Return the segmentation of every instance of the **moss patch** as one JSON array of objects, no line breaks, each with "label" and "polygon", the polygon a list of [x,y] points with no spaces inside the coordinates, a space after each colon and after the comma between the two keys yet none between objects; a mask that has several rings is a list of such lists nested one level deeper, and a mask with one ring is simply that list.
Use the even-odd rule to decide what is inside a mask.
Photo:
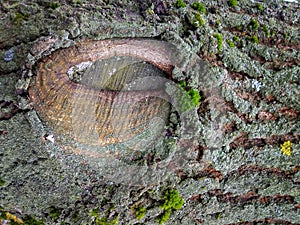
[{"label": "moss patch", "polygon": [[174,4],[174,6],[178,8],[182,8],[186,7],[186,3],[182,0],[177,0]]},{"label": "moss patch", "polygon": [[257,30],[259,28],[259,24],[258,21],[253,18],[250,20],[250,21],[249,25],[252,30]]},{"label": "moss patch", "polygon": [[227,44],[232,48],[236,46],[235,45],[233,41],[229,40],[227,40]]},{"label": "moss patch", "polygon": [[182,111],[187,111],[193,108],[194,107],[198,107],[200,103],[201,97],[199,91],[188,86],[187,87],[186,81],[182,81],[180,82],[179,83],[179,87],[184,91],[180,99],[180,107]]},{"label": "moss patch", "polygon": [[0,177],[0,187],[5,185],[5,181]]},{"label": "moss patch", "polygon": [[112,219],[114,220],[109,220],[108,218],[104,217],[102,218],[96,218],[96,225],[117,225],[118,223],[118,218]]},{"label": "moss patch", "polygon": [[193,9],[194,9],[200,12],[205,13],[206,13],[206,9],[204,5],[203,4],[203,3],[197,1],[193,3],[191,4],[193,5],[191,5]]},{"label": "moss patch", "polygon": [[258,37],[254,35],[255,36],[249,37],[248,36],[248,40],[256,44],[260,43],[259,42],[259,41]]},{"label": "moss patch", "polygon": [[228,3],[229,6],[234,7],[238,6],[238,1],[236,0],[229,0]]},{"label": "moss patch", "polygon": [[214,36],[217,40],[217,47],[219,52],[222,51],[223,40],[223,36],[221,34],[217,33],[215,34],[214,35]]},{"label": "moss patch", "polygon": [[49,5],[50,8],[55,9],[59,8],[61,5],[57,2],[50,2]]},{"label": "moss patch", "polygon": [[199,12],[196,12],[194,15],[194,17],[192,21],[192,25],[197,28],[200,27],[204,26],[205,25],[205,21],[202,16]]},{"label": "moss patch", "polygon": [[56,220],[57,219],[58,219],[61,213],[61,210],[60,209],[53,206],[51,208],[50,206],[49,213],[50,217]]},{"label": "moss patch", "polygon": [[162,214],[159,218],[158,220],[159,224],[162,224],[166,222],[169,218],[173,210],[178,210],[183,206],[184,202],[183,198],[181,198],[177,190],[172,189],[166,191],[163,198],[164,198],[164,203],[160,207],[164,210]]},{"label": "moss patch", "polygon": [[144,218],[145,214],[147,210],[146,208],[141,206],[142,207],[139,207],[135,208],[135,214],[137,219],[139,220],[143,218]]}]

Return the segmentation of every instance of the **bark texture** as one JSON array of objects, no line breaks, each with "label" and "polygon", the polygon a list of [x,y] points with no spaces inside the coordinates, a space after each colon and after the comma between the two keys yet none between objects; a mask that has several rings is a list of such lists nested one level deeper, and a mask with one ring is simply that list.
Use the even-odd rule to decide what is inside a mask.
[{"label": "bark texture", "polygon": [[[157,224],[170,214],[165,224],[215,224],[219,225],[240,224],[300,224],[300,173],[299,122],[300,42],[299,35],[300,3],[247,1],[202,1],[202,6],[191,1],[182,2],[169,0],[143,1],[111,0],[9,1],[0,1],[0,220],[0,224],[118,224]],[[135,152],[125,157],[126,164],[139,168],[130,173],[119,171],[121,175],[117,177],[116,166],[105,166],[105,160],[90,160],[61,144],[51,137],[52,131],[39,118],[28,97],[28,88],[34,76],[27,71],[35,71],[35,63],[59,49],[68,47],[87,39],[131,38],[152,38],[169,42],[182,50],[181,55],[185,60],[180,67],[174,69],[170,78],[175,83],[185,82],[184,90],[198,90],[202,97],[199,106],[194,114],[179,118],[174,109],[171,115],[165,139],[153,144],[153,151],[146,154]],[[206,66],[200,68],[185,66],[196,60],[204,61]],[[137,176],[143,183],[133,186],[128,182]],[[187,127],[183,120],[188,121],[192,128]],[[173,160],[168,161],[170,154]]]}]

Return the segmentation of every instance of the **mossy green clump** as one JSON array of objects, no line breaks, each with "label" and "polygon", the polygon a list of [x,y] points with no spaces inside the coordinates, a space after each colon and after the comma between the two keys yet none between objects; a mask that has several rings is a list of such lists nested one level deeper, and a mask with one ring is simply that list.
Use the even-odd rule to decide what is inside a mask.
[{"label": "mossy green clump", "polygon": [[257,5],[256,3],[256,8],[261,11],[264,9],[263,5],[258,3]]},{"label": "mossy green clump", "polygon": [[57,2],[50,2],[49,5],[50,8],[55,9],[60,7],[61,5]]},{"label": "mossy green clump", "polygon": [[55,220],[58,219],[61,213],[61,210],[60,209],[53,206],[52,205],[49,209],[49,216]]},{"label": "mossy green clump", "polygon": [[199,28],[197,27],[201,27],[205,25],[205,21],[202,16],[201,13],[197,12],[194,14],[194,17],[192,21],[192,24],[193,26]]},{"label": "mossy green clump", "polygon": [[94,217],[98,217],[99,210],[100,209],[97,208],[93,209],[89,211],[89,215]]},{"label": "mossy green clump", "polygon": [[191,6],[192,6],[192,8],[196,10],[205,14],[206,13],[206,9],[204,5],[203,4],[203,3],[196,1],[197,2],[193,2]]},{"label": "mossy green clump", "polygon": [[165,223],[166,222],[167,222],[170,217],[172,210],[166,210],[160,217],[158,220],[158,222],[160,225]]},{"label": "mossy green clump", "polygon": [[96,225],[117,225],[118,223],[118,218],[116,218],[112,220],[108,220],[108,218],[104,217],[102,218],[96,218],[96,222],[95,220]]},{"label": "mossy green clump", "polygon": [[183,198],[181,198],[177,190],[173,189],[169,190],[167,190],[164,195],[164,201],[163,205],[159,206],[163,209],[163,212],[161,216],[160,216],[158,220],[159,224],[162,224],[166,222],[170,217],[172,211],[174,210],[178,210],[183,206],[184,202]]},{"label": "mossy green clump", "polygon": [[184,202],[183,198],[181,198],[181,197],[176,189],[171,189],[166,191],[163,197],[164,198],[164,202],[162,206],[160,207],[164,210],[168,210],[170,209],[174,210],[178,210],[183,206]]},{"label": "mossy green clump", "polygon": [[106,214],[106,216],[102,217],[99,216],[99,209],[97,208],[93,209],[89,211],[89,215],[93,217],[96,225],[117,225],[119,221],[118,218],[118,216],[114,218],[109,219],[108,217],[111,211],[112,212],[114,210],[114,206],[112,206]]},{"label": "mossy green clump", "polygon": [[236,46],[235,45],[233,41],[229,40],[227,40],[227,44],[230,45],[228,46],[232,48]]},{"label": "mossy green clump", "polygon": [[277,34],[278,33],[274,30],[270,30],[267,25],[263,25],[262,28],[263,32],[265,33],[267,37],[275,37]]},{"label": "mossy green clump", "polygon": [[0,187],[5,185],[6,182],[0,177]]},{"label": "mossy green clump", "polygon": [[233,39],[233,41],[238,42],[239,41],[239,37],[238,36],[234,36]]},{"label": "mossy green clump", "polygon": [[239,26],[238,24],[235,28],[239,31],[242,31],[244,28],[245,27],[241,24]]},{"label": "mossy green clump", "polygon": [[270,32],[270,36],[274,36],[278,34],[277,33],[275,30],[271,30]]},{"label": "mossy green clump", "polygon": [[139,220],[143,218],[144,218],[145,214],[147,210],[145,207],[139,207],[135,208],[135,214],[137,219]]},{"label": "mossy green clump", "polygon": [[223,36],[221,34],[217,33],[215,34],[214,35],[214,36],[217,40],[217,47],[219,52],[222,51],[223,40]]},{"label": "mossy green clump", "polygon": [[42,225],[46,224],[41,220],[38,220],[33,217],[29,215],[27,216],[23,219],[24,225]]},{"label": "mossy green clump", "polygon": [[248,36],[248,40],[256,44],[260,43],[259,42],[259,41],[258,37],[254,35],[255,36],[249,37]]},{"label": "mossy green clump", "polygon": [[22,23],[22,21],[26,20],[29,16],[29,14],[25,14],[18,12],[16,12],[13,19],[13,24],[18,25]]},{"label": "mossy green clump", "polygon": [[191,88],[188,85],[187,87],[186,81],[181,81],[179,82],[179,86],[183,92],[182,94],[181,92],[180,105],[180,111],[184,112],[189,110],[200,105],[201,96],[198,90]]},{"label": "mossy green clump", "polygon": [[263,32],[265,33],[268,38],[269,36],[270,38],[271,34],[270,30],[269,30],[267,25],[263,25],[262,28]]},{"label": "mossy green clump", "polygon": [[189,89],[191,90],[188,90],[187,94],[188,92],[188,94],[191,98],[192,102],[195,107],[198,107],[200,103],[201,97],[199,91],[194,89]]},{"label": "mossy green clump", "polygon": [[238,0],[229,0],[228,3],[228,4],[230,7],[234,7],[238,6]]},{"label": "mossy green clump", "polygon": [[216,20],[215,25],[216,28],[219,28],[221,24],[220,20]]},{"label": "mossy green clump", "polygon": [[186,3],[182,0],[178,0],[174,3],[175,7],[179,8],[183,8],[186,7]]},{"label": "mossy green clump", "polygon": [[154,9],[155,7],[153,3],[152,3],[149,8],[147,8],[145,12],[146,12],[147,15],[154,15],[155,14]]},{"label": "mossy green clump", "polygon": [[184,89],[188,86],[187,85],[186,81],[179,81],[178,85],[182,88]]},{"label": "mossy green clump", "polygon": [[269,30],[268,28],[267,25],[264,24],[262,27],[262,29],[266,34]]},{"label": "mossy green clump", "polygon": [[253,18],[251,18],[249,25],[252,30],[257,30],[258,29],[260,25],[259,25],[258,21],[257,21]]}]

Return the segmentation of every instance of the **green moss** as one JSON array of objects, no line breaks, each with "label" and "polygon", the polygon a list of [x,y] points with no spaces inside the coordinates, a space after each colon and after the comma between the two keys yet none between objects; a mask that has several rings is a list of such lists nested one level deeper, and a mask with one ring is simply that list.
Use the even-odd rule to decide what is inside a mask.
[{"label": "green moss", "polygon": [[186,81],[181,81],[178,83],[179,87],[182,87],[180,88],[185,89],[187,86]]},{"label": "green moss", "polygon": [[188,94],[191,98],[192,102],[195,107],[198,107],[200,103],[201,97],[199,91],[194,89],[191,89],[187,91]]},{"label": "green moss", "polygon": [[158,222],[160,225],[165,223],[166,222],[167,222],[170,217],[172,210],[169,209],[169,210],[164,211],[162,215],[159,217]]},{"label": "green moss", "polygon": [[181,93],[180,99],[180,103],[179,108],[180,112],[188,111],[189,110],[195,107],[198,107],[200,103],[201,97],[199,91],[195,89],[193,89],[187,86],[186,81],[180,81],[179,83],[179,87],[184,91]]},{"label": "green moss", "polygon": [[6,218],[5,213],[6,212],[4,212],[2,207],[0,207],[0,219],[5,219]]},{"label": "green moss", "polygon": [[49,5],[50,8],[55,9],[60,7],[60,4],[56,2],[50,2]]},{"label": "green moss", "polygon": [[263,25],[262,28],[262,30],[266,33],[267,37],[270,37],[271,35],[271,33],[267,26],[268,25]]},{"label": "green moss", "polygon": [[169,190],[167,190],[164,194],[163,199],[164,197],[164,203],[160,207],[164,210],[162,214],[158,219],[159,224],[162,224],[166,222],[170,217],[172,211],[174,210],[178,210],[183,206],[184,202],[183,198],[181,198],[177,190],[173,189]]},{"label": "green moss", "polygon": [[259,40],[257,36],[253,36],[252,39],[253,42],[257,44],[259,43]]},{"label": "green moss", "polygon": [[33,217],[29,215],[27,216],[23,219],[24,225],[44,225],[45,223],[43,221],[39,220],[37,220]]},{"label": "green moss", "polygon": [[95,209],[90,210],[89,215],[95,217],[97,217],[99,212],[99,209],[97,208]]},{"label": "green moss", "polygon": [[238,42],[239,41],[239,37],[238,36],[234,36],[233,39],[233,41]]},{"label": "green moss", "polygon": [[254,43],[258,44],[259,42],[259,41],[258,37],[254,35],[255,36],[249,37],[248,36],[248,40]]},{"label": "green moss", "polygon": [[192,6],[192,8],[200,12],[205,13],[206,13],[206,9],[204,5],[200,2],[196,1],[197,2],[193,2],[191,6]]},{"label": "green moss", "polygon": [[235,45],[233,41],[229,40],[227,40],[227,44],[232,48],[236,46]]},{"label": "green moss", "polygon": [[189,96],[186,92],[182,92],[182,91],[177,95],[178,97],[178,101],[176,107],[176,108],[180,114],[184,112],[189,111],[194,108],[194,107]]},{"label": "green moss", "polygon": [[151,195],[156,191],[154,189],[150,189],[149,191],[148,189],[148,193]]},{"label": "green moss", "polygon": [[222,51],[223,40],[223,36],[221,34],[217,33],[215,34],[214,35],[214,36],[217,40],[217,46],[219,47],[217,47],[219,52]]},{"label": "green moss", "polygon": [[109,220],[105,217],[101,218],[96,218],[96,222],[95,220],[96,225],[117,225],[118,223],[118,218],[112,219],[114,220]]},{"label": "green moss", "polygon": [[254,30],[257,30],[258,29],[260,25],[259,25],[258,21],[257,21],[253,18],[251,18],[251,20],[249,24],[250,28]]},{"label": "green moss", "polygon": [[258,3],[257,5],[256,3],[256,8],[261,11],[262,10],[264,9],[263,5]]},{"label": "green moss", "polygon": [[173,189],[166,191],[163,198],[164,198],[164,203],[161,207],[163,210],[174,209],[174,210],[178,210],[183,206],[184,202],[184,201],[180,196],[177,190]]},{"label": "green moss", "polygon": [[50,217],[56,220],[57,219],[58,219],[61,213],[61,210],[60,209],[53,206],[51,208],[50,206],[49,213]]},{"label": "green moss", "polygon": [[5,181],[0,177],[0,187],[5,185]]},{"label": "green moss", "polygon": [[228,3],[228,5],[232,7],[236,7],[238,5],[238,1],[236,0],[229,0]]},{"label": "green moss", "polygon": [[6,213],[3,209],[4,208],[0,208],[0,219],[3,220],[7,219],[6,216],[5,212]]},{"label": "green moss", "polygon": [[183,206],[184,202],[184,201],[179,194],[177,190],[173,189],[166,191],[163,198],[164,198],[164,204],[160,207],[165,210],[171,209],[178,210]]},{"label": "green moss", "polygon": [[201,27],[205,25],[205,21],[202,16],[201,13],[197,12],[194,14],[194,17],[192,21],[192,25],[195,27]]},{"label": "green moss", "polygon": [[242,31],[243,29],[243,25],[237,25],[236,28],[237,30]]},{"label": "green moss", "polygon": [[186,3],[182,0],[178,0],[174,3],[175,7],[179,8],[183,8],[186,7]]},{"label": "green moss", "polygon": [[145,207],[139,207],[135,208],[135,214],[137,219],[139,220],[143,218],[144,218],[145,214],[147,210]]},{"label": "green moss", "polygon": [[274,30],[270,31],[270,36],[274,36],[278,33]]},{"label": "green moss", "polygon": [[13,19],[13,24],[17,25],[21,24],[22,21],[26,20],[29,16],[29,14],[25,14],[18,12],[16,12]]},{"label": "green moss", "polygon": [[154,9],[154,4],[152,3],[150,7],[146,9],[146,14],[149,15],[154,15],[155,14]]},{"label": "green moss", "polygon": [[220,20],[216,20],[215,25],[216,28],[220,27],[220,23],[221,25]]},{"label": "green moss", "polygon": [[97,208],[93,209],[89,211],[89,215],[95,220],[95,224],[98,225],[114,225],[118,224],[118,216],[114,218],[108,219],[108,218],[110,214],[114,209],[114,206],[111,206],[109,210],[105,213],[105,216],[100,218],[99,215],[99,209]]}]

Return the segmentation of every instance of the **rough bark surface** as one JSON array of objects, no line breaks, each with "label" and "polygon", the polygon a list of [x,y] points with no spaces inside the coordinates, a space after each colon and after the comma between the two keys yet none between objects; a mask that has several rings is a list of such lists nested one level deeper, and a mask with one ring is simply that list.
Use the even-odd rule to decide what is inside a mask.
[{"label": "rough bark surface", "polygon": [[[26,1],[5,0],[0,2],[0,216],[0,224],[158,224],[170,209],[170,217],[164,224],[229,224],[300,224],[300,131],[299,115],[300,49],[300,3],[248,1],[211,1],[202,1],[204,8],[190,1],[181,4],[177,1],[165,0],[147,1],[107,0],[68,0],[54,1],[42,0]],[[175,68],[170,79],[175,82],[186,81],[186,90],[194,89],[200,91],[202,98],[196,113],[197,122],[187,117],[195,126],[195,133],[180,136],[181,123],[174,111],[170,117],[171,124],[166,136],[168,149],[155,146],[155,151],[145,155],[131,155],[127,163],[152,165],[167,158],[175,147],[180,149],[176,160],[169,163],[166,168],[156,168],[149,182],[144,185],[132,186],[125,182],[125,178],[116,179],[113,168],[92,166],[103,162],[86,163],[87,159],[57,142],[52,143],[51,132],[39,119],[28,97],[28,88],[34,76],[27,71],[34,71],[35,62],[58,49],[67,47],[86,39],[124,38],[141,37],[167,41],[177,46],[185,57],[192,52],[209,65],[204,77],[195,70],[177,72]],[[169,199],[168,190],[178,190],[180,198]],[[220,140],[216,138],[215,130],[221,130]],[[143,174],[148,175],[147,168],[137,172]],[[184,201],[183,207],[179,207],[181,197]],[[167,209],[167,203],[175,203]],[[212,85],[206,88],[203,83]],[[113,179],[103,175],[110,174]]]}]

